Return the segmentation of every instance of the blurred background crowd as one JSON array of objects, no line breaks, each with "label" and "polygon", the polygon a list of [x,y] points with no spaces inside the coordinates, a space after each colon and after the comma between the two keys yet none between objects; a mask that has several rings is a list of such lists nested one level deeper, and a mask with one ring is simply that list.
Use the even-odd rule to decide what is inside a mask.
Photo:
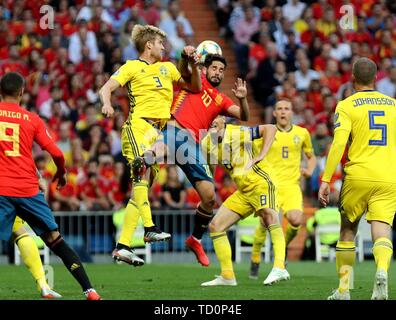
[{"label": "blurred background crowd", "polygon": [[[129,39],[134,24],[150,24],[158,26],[168,34],[165,59],[176,62],[179,58],[182,48],[187,44],[198,45],[194,41],[194,31],[181,10],[179,2],[170,0],[78,0],[72,1],[2,0],[0,7],[0,76],[9,71],[17,71],[26,77],[27,87],[21,104],[28,109],[37,112],[46,122],[50,132],[65,155],[68,172],[68,185],[59,191],[50,182],[47,196],[53,210],[114,210],[122,207],[129,198],[129,170],[121,153],[120,131],[129,109],[126,92],[121,88],[112,95],[112,104],[117,110],[113,119],[102,118],[98,90],[106,81],[126,60],[138,58],[136,49]],[[367,56],[378,64],[377,90],[396,98],[396,11],[392,13],[394,1],[376,0],[327,0],[311,1],[241,0],[237,1],[219,0],[212,2],[218,23],[219,34],[232,44],[236,57],[238,74],[249,82],[255,102],[262,108],[262,121],[272,122],[272,107],[278,98],[288,98],[293,102],[294,112],[293,123],[307,128],[311,133],[315,153],[319,160],[313,177],[304,183],[305,195],[314,202],[332,135],[333,115],[337,101],[349,96],[352,91],[350,80],[351,66],[358,56]],[[182,209],[196,206],[200,198],[176,166],[163,166],[150,194],[152,206],[156,208]],[[218,169],[215,175],[219,205],[235,190],[235,186],[224,170]],[[36,149],[34,153],[37,166],[49,182],[56,168],[46,154]],[[345,4],[354,4],[354,30],[344,30],[338,25],[341,18],[340,7]],[[52,6],[55,12],[54,29],[40,28],[40,7],[45,4]],[[341,174],[340,168],[332,184],[333,191],[339,190]]]}]

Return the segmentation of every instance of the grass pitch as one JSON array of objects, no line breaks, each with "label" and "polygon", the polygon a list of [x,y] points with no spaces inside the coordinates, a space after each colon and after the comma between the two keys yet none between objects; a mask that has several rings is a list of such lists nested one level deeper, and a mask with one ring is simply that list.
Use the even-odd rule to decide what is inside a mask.
[{"label": "grass pitch", "polygon": [[[200,287],[200,283],[213,279],[215,274],[219,274],[219,266],[215,263],[208,268],[201,267],[197,264],[152,264],[137,268],[127,265],[105,264],[87,264],[86,269],[95,287],[105,300],[227,300],[324,300],[337,285],[338,281],[335,270],[335,263],[327,262],[322,263],[308,262],[289,262],[288,269],[292,279],[270,286],[264,286],[262,282],[270,271],[271,265],[262,263],[259,280],[252,280],[248,279],[249,264],[240,264],[235,266],[238,286],[234,287]],[[24,266],[1,265],[0,270],[0,299],[32,300],[39,299],[34,282]],[[351,293],[352,299],[370,299],[371,295],[375,270],[374,260],[356,264],[354,282],[354,289]],[[55,289],[68,300],[80,300],[84,298],[78,285],[67,271],[63,265],[53,265],[55,277]],[[392,266],[389,272],[389,295],[391,299],[396,297],[396,285],[392,285],[392,279],[396,279],[396,269]]]}]

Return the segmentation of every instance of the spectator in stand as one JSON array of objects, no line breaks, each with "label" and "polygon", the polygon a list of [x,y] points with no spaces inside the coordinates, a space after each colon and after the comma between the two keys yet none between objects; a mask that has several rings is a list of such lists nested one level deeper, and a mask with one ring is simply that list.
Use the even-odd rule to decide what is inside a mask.
[{"label": "spectator in stand", "polygon": [[51,96],[48,100],[42,103],[39,107],[39,114],[44,117],[48,119],[52,118],[53,112],[53,103],[58,103],[60,106],[61,110],[61,114],[66,117],[70,114],[70,110],[68,106],[65,101],[64,102],[62,98],[63,96],[63,91],[61,88],[57,87],[52,87],[51,92],[50,91]]},{"label": "spectator in stand", "polygon": [[54,211],[78,211],[80,208],[80,201],[78,198],[78,190],[76,182],[76,176],[72,174],[67,174],[67,180],[66,184],[62,189],[58,190],[55,183],[51,183],[49,192],[50,194],[51,209]]},{"label": "spectator in stand", "polygon": [[161,0],[146,0],[144,1],[143,2],[143,8],[139,10],[139,16],[141,16],[146,22],[146,23],[151,25],[158,26],[160,22],[161,16]]},{"label": "spectator in stand", "polygon": [[329,5],[325,10],[323,14],[323,17],[317,20],[317,30],[323,33],[326,37],[335,32],[336,32],[337,28],[337,24],[333,8]]},{"label": "spectator in stand", "polygon": [[14,45],[10,47],[8,55],[8,59],[5,60],[1,62],[0,67],[0,76],[4,75],[5,73],[12,72],[17,72],[24,76],[25,77],[27,76],[29,72],[28,67],[24,61],[20,57],[17,46]]},{"label": "spectator in stand", "polygon": [[168,9],[165,17],[160,21],[159,28],[164,31],[167,35],[167,37],[177,37],[177,22],[182,24],[184,31],[185,39],[187,44],[193,44],[193,39],[194,33],[189,21],[181,14],[179,1],[175,0],[170,0],[168,4]]},{"label": "spectator in stand", "polygon": [[378,82],[377,83],[377,87],[378,91],[388,96],[396,98],[396,66],[395,66],[390,69],[389,74],[389,75]]},{"label": "spectator in stand", "polygon": [[112,6],[106,8],[103,13],[102,15],[102,19],[110,22],[111,28],[113,32],[118,33],[120,32],[122,27],[126,21],[127,21],[130,16],[130,9],[125,7],[122,0],[113,0],[113,2]]},{"label": "spectator in stand", "polygon": [[339,61],[350,58],[352,54],[350,45],[345,42],[341,42],[340,43],[338,35],[334,33],[329,36],[329,42],[331,46],[330,57],[338,61]]},{"label": "spectator in stand", "polygon": [[311,80],[315,80],[320,78],[319,73],[311,69],[310,68],[310,63],[308,59],[303,59],[305,60],[302,60],[299,67],[301,67],[295,72],[296,86],[297,90],[308,90]]},{"label": "spectator in stand", "polygon": [[77,177],[77,181],[81,181],[85,178],[85,174],[84,167],[89,159],[89,153],[82,148],[82,142],[80,138],[74,138],[71,142],[71,151],[64,153],[65,158],[65,162],[68,172],[75,174]]},{"label": "spectator in stand", "polygon": [[314,151],[315,156],[320,157],[326,156],[326,152],[331,144],[332,140],[332,138],[329,134],[329,130],[328,129],[327,124],[322,122],[323,123],[318,123],[316,127],[315,133],[312,137],[312,143]]},{"label": "spectator in stand", "polygon": [[244,19],[245,17],[245,13],[247,8],[252,8],[253,10],[253,15],[256,19],[260,20],[260,10],[257,6],[252,6],[252,0],[238,0],[235,4],[230,16],[229,23],[229,27],[232,34],[236,33],[235,32],[239,27],[238,23]]},{"label": "spectator in stand", "polygon": [[305,119],[304,115],[305,107],[305,101],[304,101],[302,96],[298,95],[296,96],[295,96],[291,99],[293,107],[293,112],[292,123],[296,125],[302,126],[304,123]]},{"label": "spectator in stand", "polygon": [[116,162],[114,165],[114,175],[109,183],[108,193],[108,197],[112,207],[111,210],[117,210],[123,207],[128,198],[127,196],[128,188],[125,188],[124,183],[125,177],[124,179],[125,173],[128,169],[124,162]]},{"label": "spectator in stand", "polygon": [[235,50],[236,57],[239,71],[238,77],[244,78],[248,72],[248,63],[249,47],[250,41],[252,37],[259,29],[259,19],[256,17],[254,15],[253,7],[247,7],[244,12],[244,17],[237,21],[238,27],[234,32]]},{"label": "spectator in stand", "polygon": [[306,6],[306,4],[301,2],[298,0],[287,0],[287,4],[283,5],[282,8],[283,16],[288,18],[291,23],[293,23],[300,18]]},{"label": "spectator in stand", "polygon": [[285,59],[286,57],[285,49],[288,44],[290,45],[290,33],[294,33],[294,37],[293,40],[294,44],[299,44],[300,42],[299,38],[295,33],[292,27],[292,23],[290,21],[287,17],[283,17],[281,20],[281,28],[277,29],[273,34],[273,36],[275,40],[277,46],[278,54],[280,58]]},{"label": "spectator in stand", "polygon": [[88,30],[87,21],[85,20],[78,20],[78,30],[71,35],[68,49],[69,55],[69,59],[75,64],[81,62],[82,58],[82,50],[86,47],[88,51],[89,60],[93,61],[98,59],[98,54],[99,52],[97,44],[96,36],[94,32]]},{"label": "spectator in stand", "polygon": [[296,33],[297,33],[300,37],[302,33],[309,29],[309,24],[311,21],[315,21],[315,19],[313,17],[313,12],[311,7],[310,6],[306,6],[299,19],[295,20],[293,24],[293,28]]},{"label": "spectator in stand", "polygon": [[186,194],[184,183],[180,182],[178,172],[178,168],[174,165],[168,165],[167,168],[167,180],[162,189],[163,190],[162,197],[162,204],[163,208],[174,209],[181,209],[185,208]]},{"label": "spectator in stand", "polygon": [[322,73],[320,81],[322,86],[325,86],[329,88],[333,94],[337,93],[338,89],[342,84],[342,79],[341,75],[339,71],[338,64],[335,60],[328,60],[327,62],[327,66],[325,72]]},{"label": "spectator in stand", "polygon": [[128,60],[133,60],[138,58],[138,53],[136,48],[134,44],[130,39],[132,30],[135,25],[134,21],[130,19],[125,24],[122,32],[120,36],[120,42],[122,50],[122,61],[124,62]]},{"label": "spectator in stand", "polygon": [[63,153],[66,153],[71,151],[71,137],[72,137],[71,133],[71,129],[72,123],[69,121],[65,121],[60,124],[59,131],[58,140],[56,143],[57,145]]},{"label": "spectator in stand", "polygon": [[367,28],[371,33],[373,36],[379,29],[383,29],[385,25],[384,22],[384,14],[383,9],[381,4],[377,3],[376,5],[375,3],[372,9],[372,15],[367,18],[366,21],[366,26]]},{"label": "spectator in stand", "polygon": [[232,7],[230,0],[217,0],[216,3],[216,18],[219,28],[219,36],[224,37],[222,36],[226,36],[229,34],[228,27],[228,23],[230,18]]},{"label": "spectator in stand", "polygon": [[80,206],[81,210],[90,210],[94,211],[101,210],[109,210],[111,206],[109,201],[107,197],[107,186],[103,178],[100,177],[98,173],[98,164],[97,160],[90,160],[88,164],[87,174],[84,180],[78,183],[78,193],[80,197],[81,201]]}]

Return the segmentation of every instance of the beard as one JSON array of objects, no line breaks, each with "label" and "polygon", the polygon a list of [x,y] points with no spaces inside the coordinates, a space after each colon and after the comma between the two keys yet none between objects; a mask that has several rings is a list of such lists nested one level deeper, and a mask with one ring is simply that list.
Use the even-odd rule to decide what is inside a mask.
[{"label": "beard", "polygon": [[212,79],[207,76],[209,75],[206,75],[206,78],[209,83],[214,87],[218,87],[221,83],[222,80],[218,78],[212,77]]}]

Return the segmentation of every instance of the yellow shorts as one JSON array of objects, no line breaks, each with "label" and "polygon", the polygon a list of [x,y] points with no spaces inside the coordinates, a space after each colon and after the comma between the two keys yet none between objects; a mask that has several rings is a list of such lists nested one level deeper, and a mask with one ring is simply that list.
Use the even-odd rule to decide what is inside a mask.
[{"label": "yellow shorts", "polygon": [[20,229],[23,226],[24,222],[19,216],[16,216],[16,218],[13,225],[12,230],[13,233]]},{"label": "yellow shorts", "polygon": [[256,214],[260,210],[266,208],[270,208],[276,211],[278,210],[275,193],[275,187],[272,183],[269,185],[265,183],[260,183],[253,188],[250,192],[246,192],[242,193],[240,190],[235,191],[232,195],[227,198],[223,205],[230,210],[238,214],[243,218],[247,217],[253,213]]},{"label": "yellow shorts", "polygon": [[284,215],[291,210],[296,210],[303,211],[303,200],[301,188],[297,183],[293,185],[283,186],[277,186],[277,198],[279,207]]},{"label": "yellow shorts", "polygon": [[360,219],[366,211],[366,221],[379,220],[392,226],[396,208],[396,184],[381,182],[371,182],[367,181],[346,179],[343,183],[340,194],[339,209],[341,214],[345,215],[350,222],[354,222]]},{"label": "yellow shorts", "polygon": [[[131,120],[127,120],[124,124],[121,133],[122,153],[125,158],[130,165],[136,157],[142,155],[144,151],[150,148],[159,137],[161,132],[144,119],[140,118],[132,118]],[[157,164],[156,164],[151,167],[154,176],[157,171],[158,173],[159,168]]]}]

